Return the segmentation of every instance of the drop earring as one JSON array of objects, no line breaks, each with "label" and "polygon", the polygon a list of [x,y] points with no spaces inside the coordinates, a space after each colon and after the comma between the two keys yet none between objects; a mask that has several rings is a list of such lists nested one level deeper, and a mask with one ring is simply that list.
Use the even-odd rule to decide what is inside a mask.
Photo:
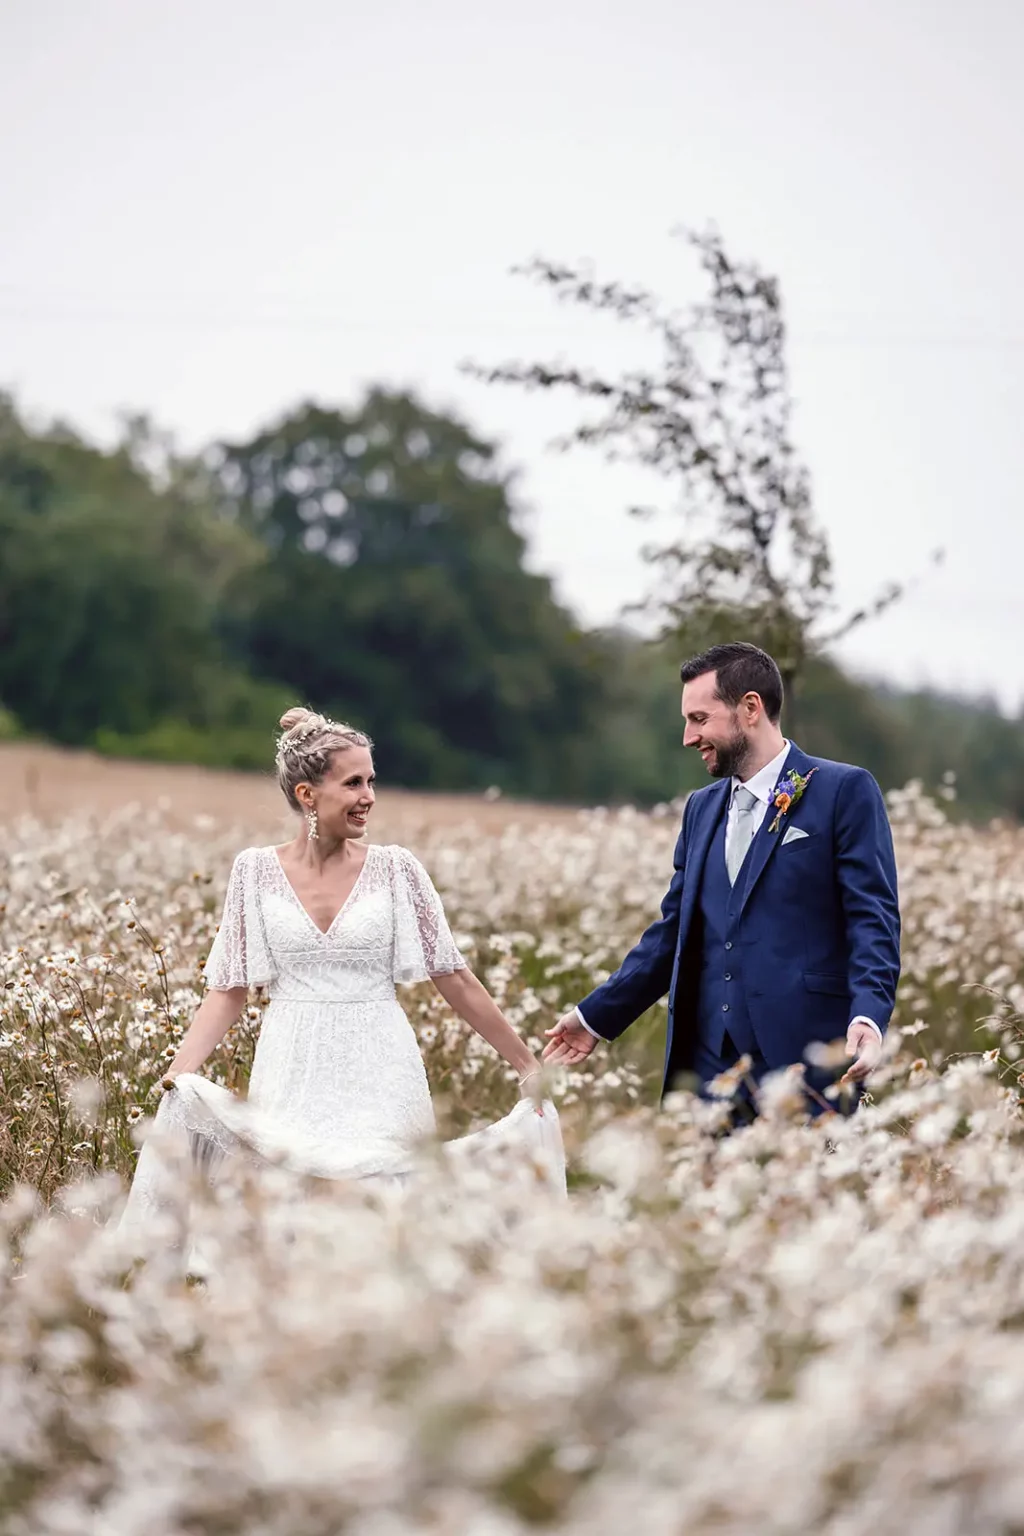
[{"label": "drop earring", "polygon": [[316,809],[312,809],[306,812],[306,818],[307,836],[310,841],[318,840],[318,821]]}]

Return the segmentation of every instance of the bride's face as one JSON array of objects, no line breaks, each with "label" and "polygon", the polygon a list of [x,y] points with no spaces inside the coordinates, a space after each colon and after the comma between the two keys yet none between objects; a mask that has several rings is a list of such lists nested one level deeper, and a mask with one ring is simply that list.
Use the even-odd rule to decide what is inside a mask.
[{"label": "bride's face", "polygon": [[328,772],[317,786],[311,786],[310,805],[316,810],[320,835],[335,839],[357,838],[363,835],[375,800],[375,779],[372,756],[367,748],[352,747],[334,752]]}]

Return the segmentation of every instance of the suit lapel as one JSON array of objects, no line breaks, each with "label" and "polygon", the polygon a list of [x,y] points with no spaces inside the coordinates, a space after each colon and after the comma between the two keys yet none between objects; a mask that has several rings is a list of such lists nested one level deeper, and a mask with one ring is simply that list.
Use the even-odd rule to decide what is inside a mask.
[{"label": "suit lapel", "polygon": [[731,780],[724,780],[706,792],[703,812],[692,834],[692,843],[686,854],[685,879],[680,918],[680,942],[685,943],[711,842],[727,805],[731,791]]},{"label": "suit lapel", "polygon": [[[748,865],[739,875],[744,882],[739,909],[741,914],[774,852],[781,843],[785,827],[790,824],[790,815],[783,818],[776,832],[770,832],[769,828],[777,813],[774,804],[770,801],[764,818],[751,847]],[[813,767],[813,763],[796,745],[792,745],[779,775],[779,781],[791,770],[805,775]]]}]

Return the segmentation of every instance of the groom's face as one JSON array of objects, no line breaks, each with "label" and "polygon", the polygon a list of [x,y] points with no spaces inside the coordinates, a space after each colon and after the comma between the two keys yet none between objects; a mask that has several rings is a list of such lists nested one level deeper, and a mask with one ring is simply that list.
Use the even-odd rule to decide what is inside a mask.
[{"label": "groom's face", "polygon": [[741,726],[739,709],[729,705],[717,695],[717,674],[709,672],[684,685],[682,696],[682,712],[685,724],[684,745],[698,750],[710,775],[717,779],[740,773],[750,752],[750,743]]}]

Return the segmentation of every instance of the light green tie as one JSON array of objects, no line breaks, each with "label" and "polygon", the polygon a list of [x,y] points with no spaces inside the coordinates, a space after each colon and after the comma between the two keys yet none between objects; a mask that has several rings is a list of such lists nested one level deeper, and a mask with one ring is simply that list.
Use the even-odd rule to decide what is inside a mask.
[{"label": "light green tie", "polygon": [[753,814],[758,798],[743,785],[735,787],[734,796],[735,813],[728,837],[726,851],[726,863],[730,885],[734,885],[752,840],[753,834]]}]

